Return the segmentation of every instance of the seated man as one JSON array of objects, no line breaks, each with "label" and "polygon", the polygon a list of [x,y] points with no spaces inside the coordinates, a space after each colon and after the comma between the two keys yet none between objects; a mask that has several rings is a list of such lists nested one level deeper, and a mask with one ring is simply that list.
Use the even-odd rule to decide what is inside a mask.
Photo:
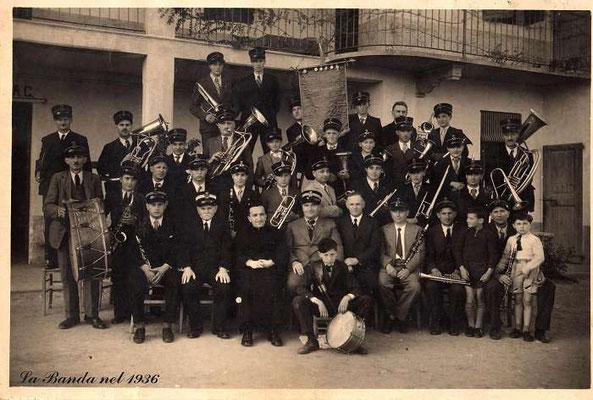
[{"label": "seated man", "polygon": [[315,190],[306,191],[301,194],[301,203],[304,216],[288,224],[286,231],[286,240],[290,255],[289,259],[291,268],[288,273],[287,286],[290,293],[294,293],[297,287],[303,283],[304,279],[304,267],[311,262],[319,260],[319,256],[317,251],[319,242],[325,238],[331,238],[338,243],[338,259],[343,260],[343,249],[341,239],[335,223],[332,219],[320,217],[320,212],[321,194]]},{"label": "seated man", "polygon": [[[465,228],[463,224],[454,224],[457,212],[455,203],[445,199],[438,203],[435,209],[437,217],[440,223],[430,227],[426,234],[426,273],[439,277],[446,275],[452,275],[460,280],[460,272],[455,266],[453,249],[456,247]],[[453,336],[459,335],[465,297],[465,292],[462,285],[444,283],[427,279],[425,287],[430,307],[430,335],[439,335],[441,331],[441,318],[443,314],[443,290],[448,287],[451,310],[449,321],[449,334]]]},{"label": "seated man", "polygon": [[184,238],[186,242],[184,249],[188,254],[188,263],[183,266],[182,284],[181,289],[184,304],[188,314],[190,327],[189,338],[198,338],[203,331],[203,324],[200,309],[200,290],[203,283],[208,283],[213,288],[213,320],[212,333],[223,339],[230,339],[227,324],[227,312],[229,305],[231,287],[230,285],[231,279],[229,273],[231,265],[231,236],[228,221],[217,213],[217,200],[216,196],[207,192],[201,192],[196,196],[195,204],[199,218],[187,221]]},{"label": "seated man", "polygon": [[145,336],[144,300],[149,291],[149,288],[157,283],[164,286],[165,309],[162,339],[166,344],[174,341],[174,335],[170,327],[176,320],[180,274],[177,267],[183,264],[178,244],[180,240],[178,228],[171,217],[164,214],[168,204],[166,192],[154,191],[146,194],[146,207],[149,216],[138,225],[136,244],[132,249],[133,260],[130,264],[128,279],[128,286],[131,298],[131,305],[135,331],[133,341],[139,344],[144,342]]},{"label": "seated man", "polygon": [[238,232],[235,242],[235,249],[236,271],[240,276],[240,296],[237,300],[239,307],[240,330],[244,333],[240,344],[248,347],[253,345],[253,329],[261,329],[268,333],[268,340],[275,346],[282,346],[282,342],[279,332],[281,321],[280,311],[282,306],[280,292],[288,258],[288,252],[285,242],[284,234],[279,230],[266,225],[266,213],[264,207],[259,203],[253,203],[248,206],[248,214],[249,226]]},{"label": "seated man", "polygon": [[[390,203],[390,207],[393,223],[383,226],[383,237],[381,251],[381,262],[382,268],[379,272],[379,280],[382,302],[388,314],[388,319],[384,325],[382,331],[388,334],[393,328],[394,324],[398,322],[400,333],[407,333],[407,323],[406,319],[410,308],[416,298],[420,293],[419,273],[420,267],[423,263],[425,254],[423,241],[418,244],[417,249],[411,256],[410,254],[418,238],[421,228],[416,225],[406,222],[409,211],[409,205],[398,198]],[[397,299],[394,292],[395,289],[403,289],[401,296]]]},{"label": "seated man", "polygon": [[[301,333],[306,334],[308,339],[305,345],[298,350],[298,354],[306,354],[319,349],[319,343],[313,331],[313,314],[324,318],[332,317],[339,313],[343,313],[347,311],[351,311],[360,316],[368,322],[370,321],[373,308],[373,301],[371,297],[362,294],[354,277],[349,273],[346,265],[342,262],[337,260],[338,252],[338,244],[330,238],[326,238],[319,242],[319,260],[307,265],[304,283],[297,288],[297,295],[292,302],[294,311],[299,321]],[[366,348],[362,345],[355,351],[361,354],[367,354]]]}]

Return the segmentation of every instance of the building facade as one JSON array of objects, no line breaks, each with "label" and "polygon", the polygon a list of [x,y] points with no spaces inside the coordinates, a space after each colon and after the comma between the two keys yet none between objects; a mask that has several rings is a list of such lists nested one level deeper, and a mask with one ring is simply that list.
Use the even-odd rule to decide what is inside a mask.
[{"label": "building facade", "polygon": [[272,19],[267,9],[183,9],[200,18],[188,18],[157,9],[14,9],[13,161],[13,244],[13,255],[30,262],[42,262],[43,220],[34,167],[43,136],[55,130],[50,110],[54,104],[66,103],[73,106],[73,130],[88,136],[92,161],[96,161],[105,143],[117,137],[112,114],[124,108],[134,112],[136,128],[162,114],[172,127],[186,127],[191,137],[199,137],[198,122],[189,111],[194,82],[199,75],[207,72],[206,55],[214,50],[224,53],[230,77],[238,77],[251,71],[247,50],[255,44],[267,47],[267,67],[280,78],[283,100],[277,122],[283,131],[293,123],[287,106],[288,97],[298,93],[298,79],[293,69],[311,67],[324,62],[351,59],[347,71],[348,91],[365,90],[371,94],[371,114],[381,118],[383,126],[392,121],[391,108],[395,101],[405,100],[416,125],[430,119],[434,104],[445,101],[454,105],[452,125],[462,129],[473,142],[469,153],[477,159],[488,144],[502,139],[496,122],[502,115],[519,114],[524,120],[533,108],[546,119],[547,124],[527,141],[529,148],[542,152],[543,161],[533,181],[536,190],[535,221],[538,229],[553,232],[561,244],[575,247],[578,255],[588,258],[590,186],[590,16],[588,12],[457,10],[372,10],[368,9],[276,10]]}]

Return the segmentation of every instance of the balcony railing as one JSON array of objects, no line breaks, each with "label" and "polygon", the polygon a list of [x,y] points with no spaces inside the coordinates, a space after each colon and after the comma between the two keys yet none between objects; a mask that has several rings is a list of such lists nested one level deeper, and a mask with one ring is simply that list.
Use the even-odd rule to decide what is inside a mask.
[{"label": "balcony railing", "polygon": [[144,31],[145,11],[141,8],[34,8],[30,9],[21,9],[20,15],[14,17],[24,18],[48,20],[73,23],[83,25],[113,28],[136,31]]}]

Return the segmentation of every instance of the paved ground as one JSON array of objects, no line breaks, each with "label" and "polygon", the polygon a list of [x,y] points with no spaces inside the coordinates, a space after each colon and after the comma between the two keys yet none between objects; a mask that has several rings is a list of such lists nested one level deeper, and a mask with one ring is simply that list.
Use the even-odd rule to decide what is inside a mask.
[{"label": "paved ground", "polygon": [[[132,344],[127,325],[117,325],[101,332],[83,324],[65,332],[56,328],[63,315],[61,294],[56,297],[56,306],[47,317],[42,315],[42,299],[40,291],[41,273],[38,267],[20,265],[12,267],[10,385],[21,385],[24,371],[32,371],[28,378],[45,376],[49,371],[58,371],[61,376],[95,376],[97,386],[100,378],[124,375],[123,381],[115,386],[129,386],[126,382],[132,373],[160,375],[156,384],[143,385],[149,387],[220,388],[590,388],[590,313],[589,276],[585,267],[579,267],[579,284],[559,283],[550,344],[530,343],[508,338],[508,334],[500,341],[443,335],[434,337],[426,330],[412,330],[406,335],[395,333],[387,335],[371,330],[367,331],[369,354],[365,356],[339,354],[327,349],[305,356],[296,355],[296,351],[300,344],[296,332],[284,332],[285,347],[274,348],[263,338],[258,338],[253,348],[243,348],[236,332],[230,340],[224,341],[208,334],[193,341],[179,334],[173,344],[164,344],[160,338],[160,325],[156,322],[147,327],[147,341],[142,345]],[[112,317],[111,309],[106,309],[100,316],[107,321]],[[37,385],[30,380],[24,385]]]}]

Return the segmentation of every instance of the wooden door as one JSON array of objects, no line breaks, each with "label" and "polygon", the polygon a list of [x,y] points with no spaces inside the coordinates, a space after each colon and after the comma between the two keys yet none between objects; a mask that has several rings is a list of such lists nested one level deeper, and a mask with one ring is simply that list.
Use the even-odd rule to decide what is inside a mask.
[{"label": "wooden door", "polygon": [[577,256],[583,257],[583,250],[582,193],[583,189],[582,184],[583,177],[582,164],[582,157],[583,143],[544,146],[543,151],[543,219],[544,231],[555,233],[555,242],[566,247],[573,247]]},{"label": "wooden door", "polygon": [[12,180],[11,203],[11,260],[13,263],[18,262],[27,262],[28,256],[29,232],[29,221],[30,151],[32,119],[32,103],[13,102],[12,125]]}]

